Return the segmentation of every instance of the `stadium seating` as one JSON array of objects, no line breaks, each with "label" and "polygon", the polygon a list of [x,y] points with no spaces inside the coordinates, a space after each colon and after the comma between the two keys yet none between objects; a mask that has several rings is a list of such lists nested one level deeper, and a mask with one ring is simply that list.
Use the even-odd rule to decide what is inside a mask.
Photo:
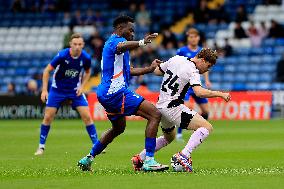
[{"label": "stadium seating", "polygon": [[[64,13],[17,13],[15,14],[10,12],[1,5],[0,10],[3,14],[0,14],[0,43],[5,45],[0,45],[0,77],[4,77],[0,82],[0,92],[6,89],[6,84],[12,81],[16,83],[17,89],[20,93],[25,87],[26,81],[34,74],[41,73],[43,68],[48,64],[57,51],[63,47],[63,40],[64,36],[68,31],[68,27],[62,23]],[[277,90],[284,89],[284,85],[280,83],[275,83],[275,77],[276,63],[280,60],[281,55],[284,51],[284,39],[265,39],[260,47],[252,48],[249,39],[237,40],[233,38],[233,30],[235,23],[234,22],[227,24],[197,24],[194,26],[206,35],[208,46],[212,46],[216,40],[217,45],[222,47],[225,43],[224,39],[228,38],[230,43],[234,48],[232,57],[220,57],[217,63],[212,69],[210,76],[213,84],[213,89],[230,90],[266,90],[270,89]],[[198,2],[197,0],[192,1],[182,0],[177,2],[173,0],[157,1],[145,0],[146,6],[151,13],[153,21],[151,27],[153,31],[160,31],[162,25],[168,25],[187,14],[187,10],[196,6]],[[265,21],[268,28],[272,18],[284,24],[284,13],[279,6],[272,6],[258,5],[264,2],[260,0],[238,1],[225,1],[225,9],[231,13],[230,16],[233,21],[236,13],[236,7],[245,3],[247,11],[258,27],[260,21]],[[84,14],[91,7],[94,11],[99,10],[108,9],[108,11],[102,11],[102,16],[106,19],[104,27],[97,28],[103,35],[103,37],[107,37],[112,31],[111,20],[121,12],[127,12],[127,8],[120,10],[111,9],[111,4],[106,1],[94,1],[86,0],[78,1],[72,0],[71,11],[81,10]],[[160,90],[161,78],[153,75],[148,75],[143,78],[147,82],[150,89],[156,91]],[[87,39],[96,29],[91,26],[75,26],[74,31],[82,33]],[[161,59],[165,60],[174,54],[176,50],[166,51],[163,49],[158,50]],[[137,27],[137,38],[141,38],[149,30],[142,27]],[[250,24],[243,21],[242,25],[246,30]],[[184,37],[177,33],[177,38],[180,40]],[[5,6],[8,7],[7,1],[3,1]]]}]

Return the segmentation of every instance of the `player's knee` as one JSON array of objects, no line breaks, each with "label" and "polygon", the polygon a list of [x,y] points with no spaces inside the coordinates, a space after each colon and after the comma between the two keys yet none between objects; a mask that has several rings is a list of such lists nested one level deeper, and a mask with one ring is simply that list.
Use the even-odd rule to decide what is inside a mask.
[{"label": "player's knee", "polygon": [[205,119],[208,120],[209,114],[209,112],[204,112],[200,115]]},{"label": "player's knee", "polygon": [[125,127],[114,127],[116,128],[113,127],[114,130],[116,135],[117,135],[117,136],[121,134],[125,131]]},{"label": "player's knee", "polygon": [[209,132],[210,134],[213,130],[213,126],[208,122],[202,127],[205,127]]},{"label": "player's knee", "polygon": [[151,118],[156,121],[159,122],[160,122],[161,118],[161,114],[159,110],[156,109],[155,111],[151,112]]},{"label": "player's knee", "polygon": [[46,124],[50,124],[52,121],[54,116],[50,114],[46,114],[45,113],[43,122]]},{"label": "player's knee", "polygon": [[82,117],[83,122],[87,125],[88,125],[92,124],[92,120],[90,116],[86,116]]}]

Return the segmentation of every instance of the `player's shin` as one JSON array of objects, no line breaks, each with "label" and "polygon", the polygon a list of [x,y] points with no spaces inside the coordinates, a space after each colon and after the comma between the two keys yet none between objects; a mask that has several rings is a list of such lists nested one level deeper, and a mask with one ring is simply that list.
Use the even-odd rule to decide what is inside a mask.
[{"label": "player's shin", "polygon": [[90,152],[90,154],[93,158],[94,157],[99,154],[104,150],[106,146],[103,145],[100,141],[101,140],[97,140],[93,146]]},{"label": "player's shin", "polygon": [[187,144],[183,150],[180,152],[189,158],[193,150],[197,147],[207,138],[209,134],[209,130],[204,127],[200,127],[192,134]]},{"label": "player's shin", "polygon": [[87,125],[86,128],[87,131],[91,139],[93,144],[95,144],[97,141],[98,140],[97,135],[96,128],[94,124],[89,124],[91,125]]},{"label": "player's shin", "polygon": [[41,124],[40,133],[40,137],[39,148],[44,149],[45,147],[46,139],[47,139],[50,128],[50,125],[47,125]]},{"label": "player's shin", "polygon": [[[164,147],[168,145],[169,143],[165,138],[164,136],[159,136],[161,137],[156,138],[156,144],[155,151],[157,151]],[[146,150],[144,149],[139,155],[142,160],[144,161],[146,158]]]},{"label": "player's shin", "polygon": [[145,142],[146,155],[146,159],[149,158],[155,157],[154,156],[155,149],[156,145],[156,138],[152,138],[146,137]]}]

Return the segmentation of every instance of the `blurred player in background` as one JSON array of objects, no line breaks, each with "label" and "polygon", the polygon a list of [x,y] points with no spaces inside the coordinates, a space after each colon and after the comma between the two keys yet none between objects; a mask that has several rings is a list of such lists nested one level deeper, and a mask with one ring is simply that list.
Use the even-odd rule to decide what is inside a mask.
[{"label": "blurred player in background", "polygon": [[[177,55],[188,57],[188,58],[192,58],[196,56],[196,54],[203,48],[198,45],[200,40],[200,36],[198,30],[194,28],[189,28],[186,34],[187,36],[187,46],[181,47],[181,48],[177,50]],[[201,115],[204,119],[208,119],[209,114],[208,99],[199,97],[195,94],[191,86],[185,96],[185,101],[188,101],[188,106],[189,104],[189,100],[191,95],[192,96],[197,104],[198,104],[201,110]],[[211,83],[209,79],[209,75],[206,71],[203,75],[205,80],[205,84],[207,88],[211,88]],[[177,133],[176,137],[178,141],[183,141],[182,136],[182,128],[178,127]]]},{"label": "blurred player in background", "polygon": [[143,39],[139,41],[133,41],[134,35],[134,20],[130,17],[122,15],[116,18],[113,23],[114,32],[105,43],[103,51],[103,56],[101,65],[102,69],[102,81],[97,90],[98,99],[105,109],[107,113],[108,119],[112,122],[112,127],[104,133],[104,134],[93,146],[89,154],[78,162],[80,169],[84,171],[91,171],[91,165],[95,156],[99,155],[106,146],[113,141],[113,139],[124,132],[126,125],[126,120],[125,116],[136,115],[140,116],[148,120],[145,133],[145,147],[146,151],[145,156],[145,160],[142,169],[145,171],[162,171],[170,168],[155,161],[154,156],[158,126],[161,118],[161,114],[154,105],[149,102],[139,95],[133,92],[128,89],[130,77],[135,76],[152,73],[160,62],[155,60],[149,67],[141,68],[134,68],[130,66],[130,59],[129,50],[135,49],[150,43],[152,39],[156,38],[158,34],[152,34],[148,35]]},{"label": "blurred player in background", "polygon": [[[222,92],[209,90],[201,87],[200,75],[208,71],[216,62],[217,56],[217,52],[210,49],[203,49],[193,58],[189,58],[177,55],[165,62],[160,64],[158,68],[153,72],[157,75],[164,75],[160,92],[159,99],[156,106],[161,113],[162,113],[161,124],[163,135],[156,139],[156,151],[157,151],[166,146],[174,140],[176,132],[175,130],[175,126],[185,129],[194,131],[183,150],[173,156],[174,160],[180,163],[186,171],[190,172],[192,171],[191,156],[192,151],[206,139],[213,128],[210,123],[196,112],[184,105],[184,97],[190,86],[197,96],[205,98],[220,97],[227,101],[231,98],[229,93],[224,93]],[[145,149],[139,155],[135,155],[132,159],[133,166],[135,170],[140,170],[145,160]]]},{"label": "blurred player in background", "polygon": [[[43,77],[43,84],[41,96],[41,100],[46,103],[46,105],[43,122],[42,122],[40,130],[40,143],[35,155],[42,155],[44,151],[45,147],[46,140],[49,132],[51,123],[55,116],[58,109],[64,101],[68,100],[72,100],[72,108],[78,111],[83,121],[86,126],[86,129],[93,143],[97,142],[97,135],[95,126],[91,118],[90,114],[87,100],[85,96],[82,92],[84,86],[90,78],[91,71],[91,59],[89,55],[83,50],[84,44],[83,37],[79,34],[72,34],[70,42],[70,47],[60,51],[54,58],[50,64],[48,64],[44,70]],[[53,77],[52,84],[51,88],[48,94],[48,84],[50,73],[55,69]]]}]

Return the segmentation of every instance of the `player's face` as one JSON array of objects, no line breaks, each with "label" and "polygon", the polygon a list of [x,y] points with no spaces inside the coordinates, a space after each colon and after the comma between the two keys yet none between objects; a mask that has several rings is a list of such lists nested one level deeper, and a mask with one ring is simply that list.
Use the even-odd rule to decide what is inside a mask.
[{"label": "player's face", "polygon": [[200,39],[199,35],[195,34],[188,34],[187,38],[188,42],[188,43],[190,46],[194,46],[194,47],[198,45]]},{"label": "player's face", "polygon": [[122,33],[123,37],[129,41],[133,40],[134,38],[134,24],[130,22],[127,23],[129,24],[125,25],[127,26],[123,28],[123,32]]},{"label": "player's face", "polygon": [[200,60],[199,64],[199,68],[198,69],[200,74],[202,74],[208,71],[209,71],[212,66],[212,64],[211,64],[207,61],[206,61],[202,58],[200,59],[198,60]]},{"label": "player's face", "polygon": [[73,38],[71,42],[70,40],[70,45],[73,56],[77,56],[80,55],[84,46],[84,42],[82,38],[74,38],[74,40]]}]

